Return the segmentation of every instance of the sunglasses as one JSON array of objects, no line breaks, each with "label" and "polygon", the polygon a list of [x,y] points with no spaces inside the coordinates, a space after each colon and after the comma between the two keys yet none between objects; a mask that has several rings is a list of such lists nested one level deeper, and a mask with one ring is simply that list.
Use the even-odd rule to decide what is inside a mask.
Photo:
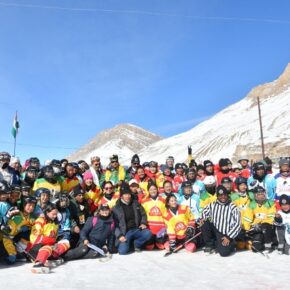
[{"label": "sunglasses", "polygon": [[111,161],[111,163],[118,163],[118,161]]},{"label": "sunglasses", "polygon": [[112,189],[111,190],[114,188],[112,187],[106,187],[103,189],[108,190]]}]

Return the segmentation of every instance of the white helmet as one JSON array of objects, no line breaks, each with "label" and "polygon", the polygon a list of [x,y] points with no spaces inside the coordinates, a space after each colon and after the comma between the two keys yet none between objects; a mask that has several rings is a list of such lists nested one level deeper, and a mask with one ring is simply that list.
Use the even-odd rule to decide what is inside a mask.
[{"label": "white helmet", "polygon": [[206,176],[203,181],[204,184],[207,185],[212,185],[216,184],[216,181],[214,176],[212,175],[208,175],[210,176]]}]

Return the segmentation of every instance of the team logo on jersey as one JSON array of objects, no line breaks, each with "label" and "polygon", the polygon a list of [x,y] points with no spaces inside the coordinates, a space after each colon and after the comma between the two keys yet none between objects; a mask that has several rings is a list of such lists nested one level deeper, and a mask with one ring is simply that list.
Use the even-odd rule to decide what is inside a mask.
[{"label": "team logo on jersey", "polygon": [[157,206],[155,206],[150,210],[149,215],[150,216],[162,216],[162,214],[160,210]]},{"label": "team logo on jersey", "polygon": [[256,218],[261,219],[265,219],[266,218],[266,214],[264,213],[257,213],[256,216]]},{"label": "team logo on jersey", "polygon": [[184,223],[180,222],[178,222],[175,226],[175,230],[176,232],[184,230],[186,230],[186,227]]}]

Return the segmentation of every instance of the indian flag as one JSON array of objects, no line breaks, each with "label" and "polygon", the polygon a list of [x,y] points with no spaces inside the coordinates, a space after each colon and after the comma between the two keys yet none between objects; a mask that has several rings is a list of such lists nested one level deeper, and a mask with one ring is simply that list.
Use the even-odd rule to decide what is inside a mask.
[{"label": "indian flag", "polygon": [[11,132],[14,138],[16,138],[16,136],[18,133],[19,123],[17,119],[17,112],[16,112],[13,122],[13,124]]}]

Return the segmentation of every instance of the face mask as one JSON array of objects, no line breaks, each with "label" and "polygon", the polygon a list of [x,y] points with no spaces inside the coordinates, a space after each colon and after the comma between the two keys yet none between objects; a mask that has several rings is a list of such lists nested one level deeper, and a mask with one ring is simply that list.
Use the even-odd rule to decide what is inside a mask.
[{"label": "face mask", "polygon": [[6,169],[8,167],[9,163],[6,163],[6,162],[2,164],[2,169]]},{"label": "face mask", "polygon": [[225,174],[229,173],[230,171],[230,169],[228,168],[226,169],[220,169],[221,172]]}]

